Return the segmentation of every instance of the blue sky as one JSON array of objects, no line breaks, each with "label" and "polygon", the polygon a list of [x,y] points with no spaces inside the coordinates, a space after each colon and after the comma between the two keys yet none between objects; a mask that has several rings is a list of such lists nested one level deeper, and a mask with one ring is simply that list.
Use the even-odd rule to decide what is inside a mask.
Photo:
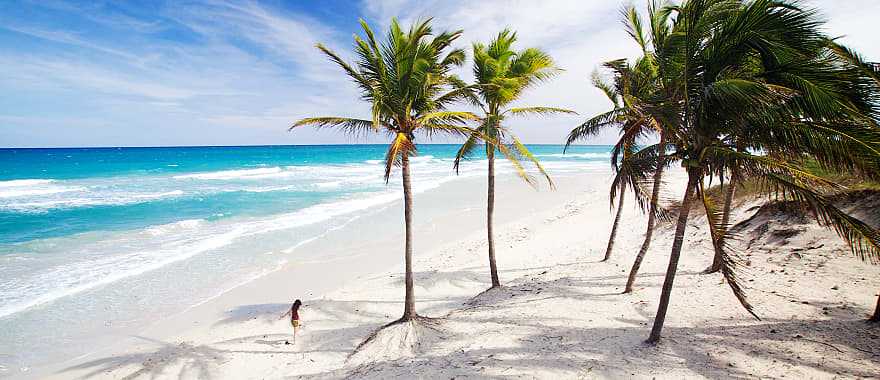
[{"label": "blue sky", "polygon": [[[365,116],[369,108],[357,99],[356,88],[312,46],[318,41],[347,56],[360,17],[381,29],[394,16],[406,22],[433,15],[438,29],[465,29],[461,47],[475,40],[486,40],[506,26],[519,31],[521,46],[538,46],[549,51],[565,71],[553,81],[526,94],[521,104],[563,106],[590,116],[610,106],[589,83],[589,75],[600,62],[637,54],[617,20],[622,1],[612,0],[481,1],[477,2],[437,0],[343,1],[136,1],[76,2],[37,0],[5,2],[0,12],[0,92],[0,147],[304,144],[378,142],[382,140],[354,140],[329,131],[306,130],[287,133],[285,126],[297,118],[321,115]],[[805,3],[819,8],[830,21],[826,30],[864,53],[869,59],[880,60],[880,49],[872,32],[880,0],[814,1]],[[559,143],[581,117],[513,121],[515,131],[529,143]],[[610,143],[612,134],[598,137],[593,143]],[[459,74],[469,77],[467,67]]]}]

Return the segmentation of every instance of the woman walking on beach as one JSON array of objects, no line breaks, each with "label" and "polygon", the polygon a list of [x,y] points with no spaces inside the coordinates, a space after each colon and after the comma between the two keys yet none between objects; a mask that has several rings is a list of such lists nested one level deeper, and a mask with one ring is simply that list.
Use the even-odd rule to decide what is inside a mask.
[{"label": "woman walking on beach", "polygon": [[298,313],[299,309],[302,304],[301,300],[296,299],[293,303],[288,311],[278,319],[282,319],[290,314],[290,321],[294,331],[293,344],[295,344],[297,334],[300,327],[300,318]]}]

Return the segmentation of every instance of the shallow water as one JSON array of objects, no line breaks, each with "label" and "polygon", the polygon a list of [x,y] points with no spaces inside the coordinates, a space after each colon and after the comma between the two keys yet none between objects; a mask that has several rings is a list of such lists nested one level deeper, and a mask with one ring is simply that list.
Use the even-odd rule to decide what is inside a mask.
[{"label": "shallow water", "polygon": [[[296,248],[356,219],[367,218],[402,198],[398,177],[386,185],[383,180],[385,145],[346,145],[330,146],[210,147],[67,149],[0,149],[0,367],[0,376],[10,370],[45,363],[53,347],[66,352],[97,331],[119,331],[140,326],[208,299],[229,287],[259,277],[284,265],[289,258],[309,255]],[[458,176],[452,170],[453,145],[427,145],[420,148],[419,156],[412,160],[415,192],[431,191],[442,183],[485,174],[485,161],[479,157],[464,164]],[[574,175],[597,167],[608,168],[609,146],[579,146],[562,155],[562,146],[538,145],[529,147],[553,176]],[[513,176],[512,167],[500,163],[498,176]]]}]

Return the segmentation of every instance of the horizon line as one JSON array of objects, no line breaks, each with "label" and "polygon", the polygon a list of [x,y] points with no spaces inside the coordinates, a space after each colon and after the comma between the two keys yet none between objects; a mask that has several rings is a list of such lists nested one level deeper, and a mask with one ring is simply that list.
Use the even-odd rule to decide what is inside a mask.
[{"label": "horizon line", "polygon": [[[259,144],[237,145],[178,145],[156,146],[147,145],[143,146],[134,145],[124,146],[69,146],[47,147],[0,147],[0,150],[35,149],[134,149],[186,148],[234,148],[257,147],[304,147],[327,146],[386,146],[386,143],[350,143],[346,144]],[[531,146],[541,145],[556,146],[563,146],[566,144],[540,143],[524,143],[524,145]],[[572,146],[612,146],[615,144],[572,144]],[[461,145],[457,143],[424,143],[418,145]]]}]

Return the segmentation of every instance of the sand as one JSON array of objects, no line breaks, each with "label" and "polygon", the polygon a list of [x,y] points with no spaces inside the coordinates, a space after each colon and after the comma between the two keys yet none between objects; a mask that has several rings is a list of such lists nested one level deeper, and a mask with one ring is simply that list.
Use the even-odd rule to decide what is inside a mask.
[{"label": "sand", "polygon": [[[442,209],[442,203],[467,194],[475,206],[455,213],[437,213],[417,229],[416,292],[418,313],[431,319],[417,325],[402,324],[384,331],[354,356],[353,349],[379,327],[400,317],[403,294],[398,219],[390,219],[399,209],[389,208],[388,236],[357,247],[357,256],[313,264],[296,263],[225,293],[182,314],[164,319],[134,338],[44,370],[52,378],[209,378],[213,379],[306,378],[756,378],[850,378],[880,376],[880,327],[866,323],[880,289],[879,268],[858,261],[832,232],[806,220],[760,208],[765,200],[747,199],[737,205],[733,218],[739,237],[733,244],[749,264],[743,278],[761,321],[753,318],[739,306],[720,274],[699,274],[711,261],[712,249],[702,217],[691,219],[662,342],[655,347],[644,344],[654,315],[673,234],[669,225],[659,225],[633,294],[621,294],[631,262],[642,241],[645,219],[635,207],[626,207],[612,260],[600,263],[612,219],[607,193],[608,176],[560,179],[558,192],[534,192],[507,179],[499,182],[497,232],[498,263],[504,288],[485,292],[489,284],[481,204],[485,187],[479,179],[465,180],[416,199],[416,219],[423,203]],[[288,321],[280,320],[295,290],[304,299],[302,331],[294,345]],[[682,173],[674,173],[668,181],[673,189],[682,183]]]}]

